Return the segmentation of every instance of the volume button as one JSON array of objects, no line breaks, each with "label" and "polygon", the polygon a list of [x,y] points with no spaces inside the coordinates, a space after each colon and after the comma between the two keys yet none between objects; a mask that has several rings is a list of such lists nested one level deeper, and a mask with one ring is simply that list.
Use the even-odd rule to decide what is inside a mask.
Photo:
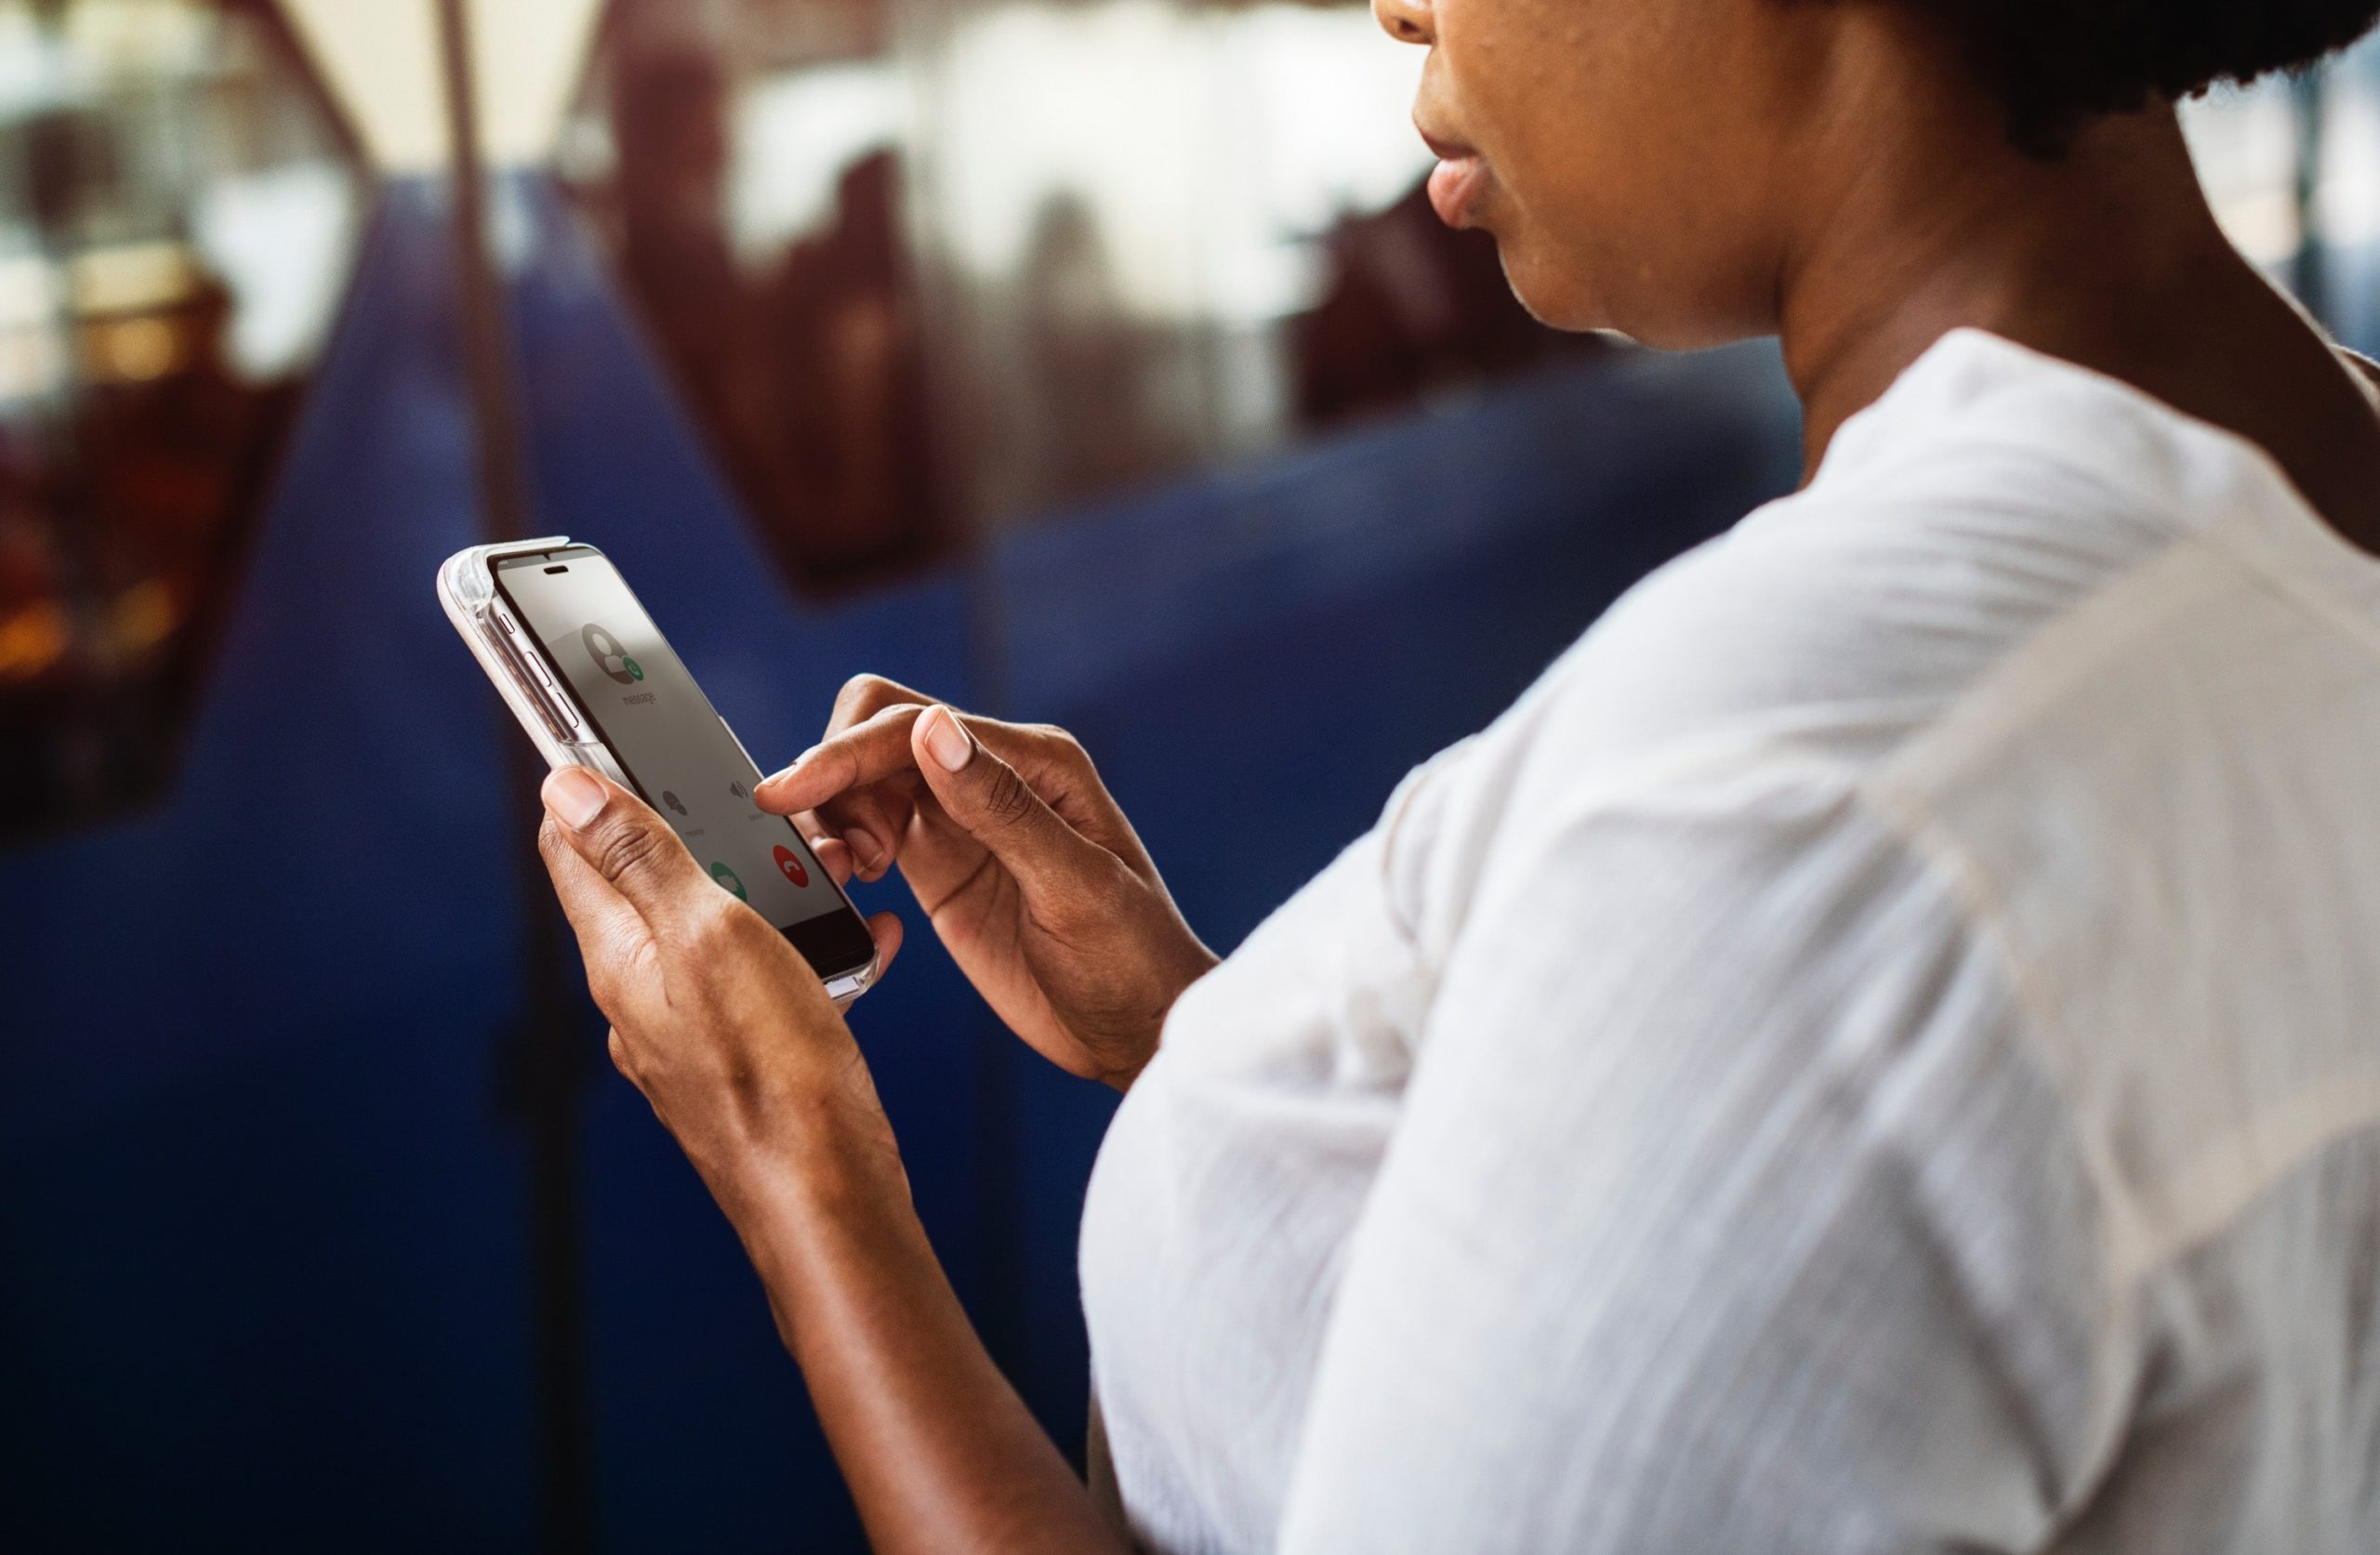
[{"label": "volume button", "polygon": [[531,664],[553,715],[565,730],[575,732],[578,721],[574,715],[570,699],[555,682],[553,676],[539,660],[533,658]]},{"label": "volume button", "polygon": [[536,705],[554,737],[567,742],[577,737],[579,721],[571,710],[570,699],[561,693],[539,653],[525,646],[501,643],[505,657],[511,663],[516,681]]}]

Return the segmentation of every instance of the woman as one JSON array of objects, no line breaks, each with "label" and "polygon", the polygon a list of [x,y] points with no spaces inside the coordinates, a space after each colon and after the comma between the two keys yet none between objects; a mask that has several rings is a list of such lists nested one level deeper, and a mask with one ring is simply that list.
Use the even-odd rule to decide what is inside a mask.
[{"label": "woman", "polygon": [[627,1073],[654,1102],[743,1235],[877,1543],[911,1549],[2110,1550],[2371,1550],[2380,1533],[2380,428],[2371,383],[2227,246],[2197,191],[2172,104],[2193,88],[2309,60],[2365,31],[2370,0],[1375,0],[1391,33],[1431,49],[1415,118],[1444,160],[1431,189],[1443,217],[1494,232],[1518,296],[1542,319],[1682,348],[1776,330],[1807,415],[1805,488],[1641,586],[1494,726],[1414,773],[1368,834],[1219,967],[1184,924],[1088,760],[1064,733],[966,717],[885,681],[854,682],[819,745],[762,790],[864,877],[898,866],[957,960],[1016,1034],[1066,1069],[1127,1088],[1090,1190],[1081,1258],[1096,1388],[1125,1521],[1105,1518],[988,1363],[935,1266],[857,1048],[806,968],[630,797],[581,772],[550,780],[546,850]]}]

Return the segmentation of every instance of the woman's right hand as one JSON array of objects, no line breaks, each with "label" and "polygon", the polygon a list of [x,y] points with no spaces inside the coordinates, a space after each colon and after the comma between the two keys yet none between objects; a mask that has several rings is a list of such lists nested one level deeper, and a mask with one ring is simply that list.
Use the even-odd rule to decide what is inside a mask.
[{"label": "woman's right hand", "polygon": [[843,688],[824,741],[754,790],[760,809],[793,817],[806,835],[849,846],[860,877],[874,880],[897,864],[953,958],[1004,1021],[1029,1045],[1069,1072],[1125,1088],[1155,1052],[1160,1027],[1177,995],[1217,961],[1181,918],[1150,860],[1078,742],[1063,731],[964,715],[880,677],[860,676]]}]

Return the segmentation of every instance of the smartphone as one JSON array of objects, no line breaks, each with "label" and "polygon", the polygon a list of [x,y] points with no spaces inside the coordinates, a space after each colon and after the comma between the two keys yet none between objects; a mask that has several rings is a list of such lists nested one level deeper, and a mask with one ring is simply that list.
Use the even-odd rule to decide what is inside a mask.
[{"label": "smartphone", "polygon": [[550,767],[583,766],[602,772],[638,795],[670,824],[718,884],[761,913],[810,962],[839,1003],[847,1004],[868,987],[879,969],[873,941],[863,918],[787,820],[755,808],[749,795],[762,774],[607,558],[595,547],[559,536],[459,551],[440,567],[438,591],[446,613]]}]

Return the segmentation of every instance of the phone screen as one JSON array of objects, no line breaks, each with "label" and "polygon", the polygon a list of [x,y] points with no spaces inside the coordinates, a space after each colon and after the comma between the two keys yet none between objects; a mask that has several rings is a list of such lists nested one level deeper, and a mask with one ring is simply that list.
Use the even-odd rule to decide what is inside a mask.
[{"label": "phone screen", "polygon": [[505,559],[496,564],[496,585],[646,802],[675,828],[694,856],[721,887],[746,901],[788,935],[824,974],[865,965],[874,952],[866,929],[788,820],[756,809],[748,795],[760,774],[609,560],[592,548],[572,547],[549,553]]}]

